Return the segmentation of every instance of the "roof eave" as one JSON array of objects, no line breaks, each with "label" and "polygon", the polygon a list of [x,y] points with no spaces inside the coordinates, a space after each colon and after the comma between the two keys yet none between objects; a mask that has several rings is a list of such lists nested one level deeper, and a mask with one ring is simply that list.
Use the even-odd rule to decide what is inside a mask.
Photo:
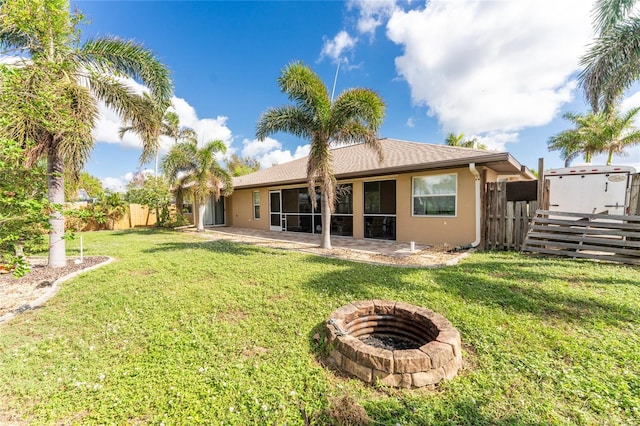
[{"label": "roof eave", "polygon": [[[486,155],[440,161],[431,163],[414,164],[402,166],[383,168],[347,173],[336,174],[335,177],[339,180],[354,178],[365,178],[380,175],[386,175],[438,169],[448,169],[465,166],[471,163],[488,166],[500,164],[508,164],[511,170],[508,172],[524,174],[528,178],[535,179],[535,177],[526,167],[521,165],[512,155],[507,152],[499,152],[497,153],[490,153]],[[307,182],[306,178],[300,179],[301,178],[273,182],[265,182],[242,185],[235,186],[235,189],[246,189],[263,187],[268,186],[282,186],[305,183]]]}]

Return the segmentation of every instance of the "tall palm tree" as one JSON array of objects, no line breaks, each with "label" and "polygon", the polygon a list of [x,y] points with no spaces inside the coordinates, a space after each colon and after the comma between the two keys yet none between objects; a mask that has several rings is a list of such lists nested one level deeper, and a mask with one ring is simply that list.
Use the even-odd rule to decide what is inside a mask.
[{"label": "tall palm tree", "polygon": [[567,113],[563,116],[574,123],[574,128],[566,130],[550,138],[547,143],[549,151],[560,151],[560,155],[565,161],[565,167],[569,166],[572,160],[580,155],[584,155],[585,162],[590,163],[594,154],[608,153],[607,164],[611,164],[614,154],[623,154],[626,148],[640,143],[640,131],[634,125],[635,117],[640,111],[640,107],[634,108],[623,114],[618,113],[616,109],[597,113],[589,112],[585,114]]},{"label": "tall palm tree", "polygon": [[[186,127],[181,127],[179,121],[179,117],[175,112],[167,110],[168,105],[161,105],[150,95],[146,91],[140,96],[140,101],[149,113],[138,117],[133,117],[127,120],[127,125],[120,127],[118,136],[122,139],[127,132],[137,133],[143,142],[143,147],[152,147],[155,158],[154,179],[159,180],[158,170],[160,145],[160,136],[167,136],[173,139],[175,144],[180,140],[198,140],[194,130]],[[144,148],[140,160],[142,164],[150,159],[151,152],[146,152]],[[178,191],[176,195],[176,206],[180,207],[182,203],[182,192]],[[160,206],[155,204],[156,218],[160,219]],[[177,208],[178,215],[182,215],[182,208]]]},{"label": "tall palm tree", "polygon": [[487,150],[486,144],[478,143],[477,138],[475,138],[464,140],[464,134],[459,132],[458,136],[451,132],[447,136],[444,143],[448,146],[480,149]]},{"label": "tall palm tree", "polygon": [[[116,77],[129,77],[140,81],[147,86],[158,104],[168,104],[172,90],[168,71],[150,51],[133,42],[110,37],[88,40],[80,44],[77,24],[82,17],[69,12],[69,0],[13,0],[0,2],[0,47],[4,52],[25,58],[21,63],[0,69],[0,134],[26,145],[31,141],[36,143],[30,154],[31,162],[43,157],[47,158],[48,198],[53,203],[61,206],[64,202],[64,184],[65,168],[81,170],[93,147],[92,131],[98,117],[97,101],[101,100],[124,118],[144,116],[148,111],[129,87]],[[56,268],[66,265],[64,234],[64,218],[60,209],[52,213],[49,253],[49,265]],[[152,150],[146,146],[143,154]]]},{"label": "tall palm tree", "polygon": [[570,129],[562,132],[549,138],[547,142],[549,152],[550,151],[559,151],[560,158],[564,160],[564,167],[570,167],[571,162],[580,155],[582,154],[581,139],[576,129]]},{"label": "tall palm tree", "polygon": [[448,146],[452,146],[457,147],[462,146],[464,139],[464,134],[460,132],[457,136],[452,132],[450,132],[447,136],[445,140],[445,144]]},{"label": "tall palm tree", "polygon": [[549,151],[560,151],[561,156],[565,161],[565,166],[568,167],[573,160],[583,154],[586,163],[591,163],[593,155],[604,151],[604,131],[605,123],[604,114],[589,112],[585,114],[581,114],[568,112],[563,117],[573,123],[574,127],[551,137],[547,142]]},{"label": "tall palm tree", "polygon": [[[190,141],[197,144],[197,134],[195,130],[189,127],[181,126],[178,114],[173,111],[167,111],[164,115],[162,122],[162,135],[167,136],[173,140],[174,144],[181,142]],[[174,190],[176,211],[179,216],[183,216],[183,212],[182,208],[185,195],[187,191],[179,185]]]},{"label": "tall palm tree", "polygon": [[605,117],[605,125],[603,133],[604,138],[603,151],[607,153],[607,165],[611,165],[614,155],[624,155],[627,148],[640,144],[640,130],[635,127],[636,117],[640,111],[640,107],[635,107],[622,114],[615,109]]},{"label": "tall palm tree", "polygon": [[175,182],[178,188],[187,190],[191,195],[198,208],[198,216],[197,231],[204,231],[204,217],[208,198],[213,195],[217,202],[222,195],[230,195],[233,190],[232,178],[218,163],[215,156],[218,153],[226,154],[226,147],[221,140],[212,140],[199,149],[196,141],[190,140],[181,142],[173,146],[162,162],[163,169],[170,181]]},{"label": "tall palm tree", "polygon": [[176,144],[180,141],[186,141],[188,140],[197,141],[197,135],[194,129],[180,125],[180,120],[178,114],[172,111],[167,111],[164,115],[162,123],[162,134],[171,138]]},{"label": "tall palm tree", "polygon": [[[320,78],[307,66],[299,62],[286,66],[278,80],[279,88],[296,104],[270,108],[262,114],[258,121],[256,133],[257,140],[263,140],[270,135],[282,131],[307,139],[311,142],[311,146],[307,164],[308,194],[315,194],[317,184],[320,189],[322,204],[321,212],[322,218],[322,248],[331,248],[330,231],[331,215],[334,211],[336,188],[336,180],[334,176],[330,149],[332,144],[363,143],[377,152],[380,160],[384,159],[377,133],[384,117],[385,106],[380,96],[371,90],[362,88],[355,88],[344,91],[332,103],[326,87]],[[316,208],[316,197],[311,196],[312,207]]]},{"label": "tall palm tree", "polygon": [[597,0],[594,11],[594,27],[598,35],[588,51],[582,58],[580,64],[584,68],[579,76],[579,80],[593,111],[608,110],[615,106],[617,100],[627,88],[637,81],[640,76],[640,17],[633,13],[637,0]]}]

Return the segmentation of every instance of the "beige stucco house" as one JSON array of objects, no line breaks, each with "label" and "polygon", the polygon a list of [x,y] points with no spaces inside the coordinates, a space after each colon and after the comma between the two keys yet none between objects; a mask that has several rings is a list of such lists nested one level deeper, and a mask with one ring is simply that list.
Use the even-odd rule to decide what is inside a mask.
[{"label": "beige stucco house", "polygon": [[[332,217],[331,234],[359,239],[382,239],[425,244],[474,245],[479,242],[481,222],[481,202],[484,183],[500,179],[521,180],[535,177],[508,153],[403,141],[385,138],[380,140],[385,156],[384,161],[379,162],[376,152],[362,145],[354,145],[332,149],[334,172],[339,184],[335,213]],[[224,225],[282,232],[321,233],[320,206],[313,212],[307,191],[306,170],[307,158],[302,158],[234,179],[234,193],[216,203],[212,202],[205,222],[210,225]]]}]

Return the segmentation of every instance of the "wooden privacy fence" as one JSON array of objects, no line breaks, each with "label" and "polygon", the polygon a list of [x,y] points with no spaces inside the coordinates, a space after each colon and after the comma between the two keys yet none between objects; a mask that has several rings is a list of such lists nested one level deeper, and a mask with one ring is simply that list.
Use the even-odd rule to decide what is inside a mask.
[{"label": "wooden privacy fence", "polygon": [[[531,220],[540,206],[537,200],[537,181],[529,181],[525,182],[487,182],[484,200],[484,211],[482,225],[482,241],[484,250],[520,250],[528,230]],[[548,194],[548,181],[545,181],[544,190]]]},{"label": "wooden privacy fence", "polygon": [[118,221],[114,225],[113,229],[120,230],[128,229],[138,227],[146,227],[155,225],[157,220],[155,211],[153,208],[149,209],[146,205],[134,204],[129,204],[128,212]]},{"label": "wooden privacy fence", "polygon": [[630,215],[587,214],[579,213],[554,212],[546,210],[539,210],[533,219],[530,230],[521,250],[545,254],[566,256],[574,258],[584,258],[640,265],[640,215]]}]

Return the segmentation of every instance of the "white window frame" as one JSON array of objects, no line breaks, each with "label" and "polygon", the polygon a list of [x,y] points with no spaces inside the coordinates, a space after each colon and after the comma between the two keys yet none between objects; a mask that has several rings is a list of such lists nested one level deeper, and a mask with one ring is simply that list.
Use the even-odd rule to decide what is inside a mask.
[{"label": "white window frame", "polygon": [[[428,175],[414,176],[412,179],[411,209],[411,214],[413,217],[426,218],[436,218],[440,217],[449,218],[457,217],[458,191],[458,173],[446,173],[448,174]],[[448,197],[453,196],[455,197],[455,210],[453,215],[446,215],[438,214],[440,215],[422,214],[415,214],[415,208],[414,204],[417,197],[444,197],[444,196]],[[442,177],[443,176],[455,176],[455,193],[444,194],[424,195],[415,195],[415,183],[416,179],[426,179],[438,177]]]},{"label": "white window frame", "polygon": [[[252,195],[253,215],[253,219],[255,220],[259,220],[260,218],[260,191],[253,191]],[[256,201],[256,194],[257,196],[257,204]],[[256,211],[258,214],[256,217]],[[258,207],[257,211],[256,208],[256,207]]]}]

